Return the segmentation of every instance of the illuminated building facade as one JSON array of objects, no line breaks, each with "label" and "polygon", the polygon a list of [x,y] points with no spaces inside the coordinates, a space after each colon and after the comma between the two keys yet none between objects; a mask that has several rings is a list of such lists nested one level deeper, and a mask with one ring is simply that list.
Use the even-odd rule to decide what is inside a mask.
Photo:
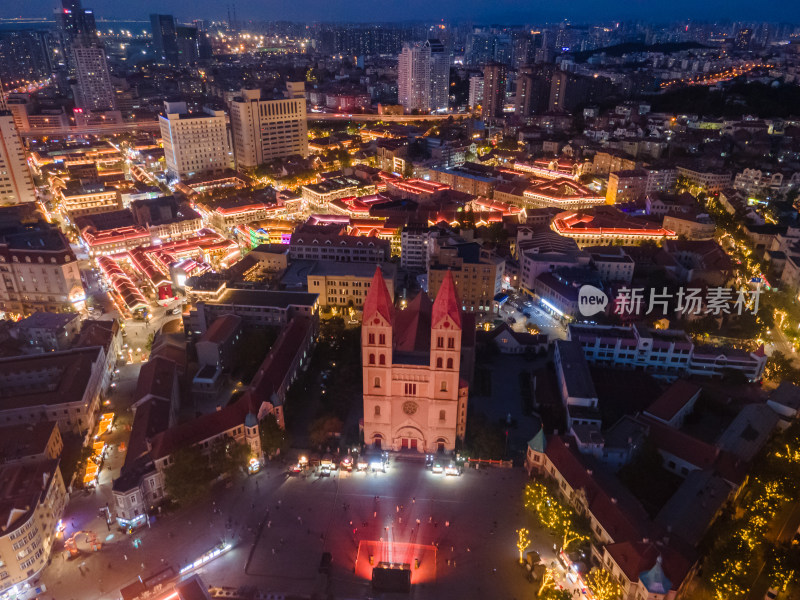
[{"label": "illuminated building facade", "polygon": [[458,438],[462,440],[465,432],[468,379],[461,374],[469,368],[469,360],[462,356],[462,332],[474,334],[471,319],[463,319],[452,276],[447,275],[433,304],[424,292],[419,293],[404,311],[395,311],[391,297],[379,269],[376,269],[364,307],[362,321],[362,354],[365,443],[388,450],[413,450],[419,452],[453,451]]},{"label": "illuminated building facade", "polygon": [[80,310],[84,307],[85,294],[76,257],[63,233],[42,223],[34,226],[21,227],[0,237],[0,309],[10,313],[25,314],[37,311],[59,312],[63,310]]},{"label": "illuminated building facade", "polygon": [[200,113],[189,113],[185,102],[165,102],[165,111],[159,117],[160,131],[164,146],[164,155],[168,172],[179,180],[199,175],[220,174],[233,167],[233,157],[230,147],[224,111],[207,107]]},{"label": "illuminated building facade", "polygon": [[306,105],[304,94],[304,84],[300,82],[287,82],[287,97],[278,99],[269,98],[259,89],[242,89],[240,95],[233,98],[230,104],[230,115],[236,164],[239,169],[254,168],[272,159],[294,155],[308,156],[308,139]]},{"label": "illuminated building facade", "polygon": [[4,500],[0,518],[4,525],[0,538],[0,594],[17,591],[25,593],[48,563],[56,537],[58,524],[63,515],[68,499],[58,460],[49,459],[27,464],[6,464],[0,468],[0,486]]},{"label": "illuminated building facade", "polygon": [[[33,180],[27,163],[23,146],[12,113],[0,108],[0,205],[28,202],[35,202],[36,198]],[[2,96],[2,92],[0,87],[0,103]]]}]

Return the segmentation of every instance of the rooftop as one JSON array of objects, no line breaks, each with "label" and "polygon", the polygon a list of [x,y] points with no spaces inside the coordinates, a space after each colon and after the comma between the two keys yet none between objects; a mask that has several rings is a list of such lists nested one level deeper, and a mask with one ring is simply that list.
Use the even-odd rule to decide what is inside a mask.
[{"label": "rooftop", "polygon": [[577,341],[556,340],[556,349],[559,355],[568,395],[575,398],[598,398],[594,385],[583,350]]},{"label": "rooftop", "polygon": [[15,324],[18,328],[37,329],[59,329],[64,327],[73,321],[80,318],[80,314],[71,312],[64,313],[37,312]]},{"label": "rooftop", "polygon": [[58,468],[59,460],[44,460],[31,464],[12,464],[0,466],[0,534],[5,535],[18,526],[27,521],[37,505],[46,494],[52,482]]},{"label": "rooftop", "polygon": [[55,405],[81,401],[92,377],[94,365],[101,359],[101,347],[90,347],[61,352],[57,352],[0,359],[0,403],[3,409],[11,409],[47,405]]}]

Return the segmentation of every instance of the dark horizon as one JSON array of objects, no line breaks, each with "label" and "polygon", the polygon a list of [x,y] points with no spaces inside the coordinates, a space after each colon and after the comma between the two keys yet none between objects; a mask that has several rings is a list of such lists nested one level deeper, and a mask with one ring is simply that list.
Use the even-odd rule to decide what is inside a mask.
[{"label": "dark horizon", "polygon": [[[612,12],[608,6],[587,0],[577,0],[554,2],[524,2],[517,0],[499,0],[489,3],[472,0],[442,0],[432,3],[421,0],[370,2],[327,2],[323,0],[311,0],[264,2],[219,2],[211,0],[142,0],[133,7],[120,5],[116,0],[87,0],[83,6],[93,9],[98,19],[121,20],[147,20],[150,13],[173,14],[182,21],[195,19],[226,20],[229,8],[235,7],[237,22],[267,21],[363,23],[426,22],[440,20],[481,24],[553,24],[565,20],[578,24],[641,21],[655,24],[694,21],[705,23],[746,21],[751,22],[800,23],[800,3],[787,4],[778,0],[768,0],[755,4],[741,0],[712,0],[700,3],[688,0],[678,0],[655,8],[651,3],[637,0],[615,5]],[[58,3],[51,0],[34,0],[21,6],[5,3],[0,8],[0,18],[38,18],[51,16]]]}]

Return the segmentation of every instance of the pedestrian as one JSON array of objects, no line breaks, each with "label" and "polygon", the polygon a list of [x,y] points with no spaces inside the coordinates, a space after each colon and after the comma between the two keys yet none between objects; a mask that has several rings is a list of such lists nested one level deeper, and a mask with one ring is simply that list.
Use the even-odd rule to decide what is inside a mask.
[{"label": "pedestrian", "polygon": [[446,522],[446,527],[449,527],[450,523],[448,519]]},{"label": "pedestrian", "polygon": [[396,511],[398,514],[400,509],[399,505],[396,505]]},{"label": "pedestrian", "polygon": [[377,516],[377,511],[374,511],[373,517],[376,518]]}]

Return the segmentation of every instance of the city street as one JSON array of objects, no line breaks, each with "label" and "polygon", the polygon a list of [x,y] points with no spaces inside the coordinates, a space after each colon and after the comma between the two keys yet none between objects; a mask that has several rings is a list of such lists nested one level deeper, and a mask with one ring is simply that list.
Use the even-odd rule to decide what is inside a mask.
[{"label": "city street", "polygon": [[[256,476],[217,487],[196,505],[157,517],[153,526],[127,535],[107,526],[97,513],[110,497],[110,481],[103,482],[98,491],[72,501],[65,516],[69,536],[76,530],[93,531],[104,544],[100,551],[66,561],[57,550],[43,578],[51,596],[60,600],[89,600],[113,598],[116,591],[139,576],[148,577],[165,568],[178,569],[222,541],[233,543],[233,549],[199,569],[206,584],[231,587],[252,586],[262,591],[308,596],[314,593],[330,593],[336,598],[371,598],[370,582],[363,577],[366,554],[359,556],[358,574],[354,572],[359,542],[394,540],[393,561],[412,563],[422,557],[417,577],[412,571],[413,598],[438,599],[442,597],[520,599],[532,596],[533,588],[518,561],[515,530],[522,526],[532,530],[530,549],[538,551],[549,565],[554,559],[552,538],[540,532],[522,506],[522,493],[527,477],[522,469],[468,470],[458,478],[431,474],[419,460],[404,461],[393,458],[388,472],[376,474],[337,472],[326,478],[309,473],[288,477],[283,466],[269,466]],[[332,553],[331,578],[318,574],[322,552]],[[375,563],[386,559],[386,555],[375,557]]]}]

